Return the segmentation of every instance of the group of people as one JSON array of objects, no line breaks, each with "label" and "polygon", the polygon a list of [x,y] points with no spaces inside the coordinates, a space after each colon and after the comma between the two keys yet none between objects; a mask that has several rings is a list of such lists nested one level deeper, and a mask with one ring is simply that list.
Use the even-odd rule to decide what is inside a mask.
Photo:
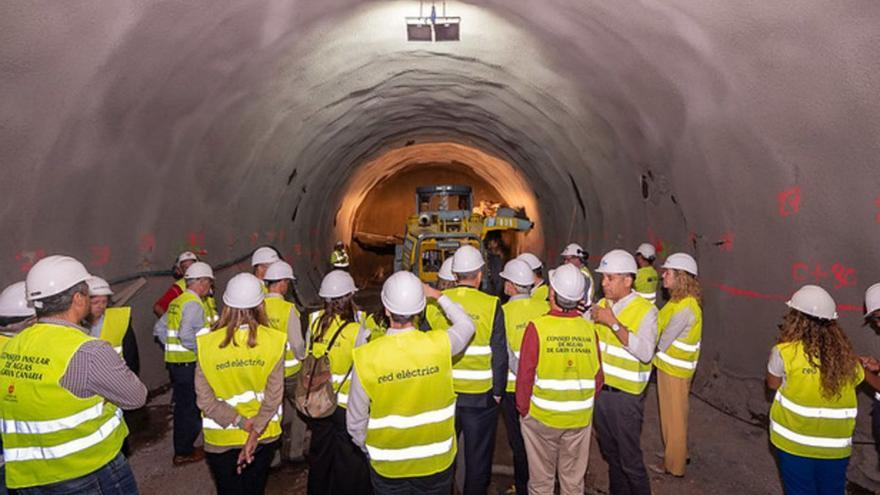
[{"label": "group of people", "polygon": [[[221,312],[214,299],[214,270],[191,251],[180,254],[175,265],[177,280],[155,304],[154,336],[161,345],[172,384],[174,465],[206,460],[219,494],[263,493],[273,459],[309,460],[309,494],[451,494],[455,470],[463,471],[462,494],[485,494],[489,487],[498,414],[502,415],[513,457],[516,494],[583,494],[592,432],[608,465],[611,494],[650,494],[649,469],[665,475],[684,476],[689,461],[687,435],[689,388],[699,360],[702,335],[702,293],[696,259],[685,253],[669,254],[657,273],[655,247],[644,243],[633,253],[618,249],[606,253],[591,272],[588,252],[572,243],[561,253],[562,264],[546,273],[539,257],[525,252],[502,266],[503,298],[481,291],[486,262],[484,252],[464,245],[441,264],[437,286],[426,285],[410,272],[395,272],[381,286],[381,310],[370,315],[355,304],[356,285],[343,261],[323,277],[318,293],[323,307],[303,315],[293,299],[294,269],[270,246],[259,247],[251,257],[252,271],[232,276],[223,291]],[[123,453],[128,430],[122,412],[144,406],[148,390],[138,378],[137,350],[128,307],[111,307],[113,292],[106,281],[90,274],[80,262],[64,255],[39,259],[25,279],[0,292],[0,394],[6,486],[21,493],[137,493],[137,484]],[[880,361],[856,355],[838,323],[834,299],[818,286],[805,286],[793,294],[768,366],[767,385],[777,391],[770,412],[770,433],[787,493],[843,493],[857,410],[855,388],[863,379],[880,390]],[[664,450],[660,464],[646,466],[640,443],[647,386],[655,373]],[[876,329],[880,324],[880,286],[868,289],[866,318]],[[301,405],[309,393],[329,390],[330,403],[317,412]],[[656,304],[660,286],[669,294],[660,310]]]}]

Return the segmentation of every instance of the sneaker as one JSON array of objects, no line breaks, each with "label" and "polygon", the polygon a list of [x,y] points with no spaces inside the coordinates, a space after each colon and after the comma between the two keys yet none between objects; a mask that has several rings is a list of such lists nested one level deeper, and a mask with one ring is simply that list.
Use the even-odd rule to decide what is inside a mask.
[{"label": "sneaker", "polygon": [[180,466],[192,463],[202,461],[205,457],[205,453],[202,447],[198,447],[194,449],[193,454],[185,455],[175,455],[172,462],[174,466]]}]

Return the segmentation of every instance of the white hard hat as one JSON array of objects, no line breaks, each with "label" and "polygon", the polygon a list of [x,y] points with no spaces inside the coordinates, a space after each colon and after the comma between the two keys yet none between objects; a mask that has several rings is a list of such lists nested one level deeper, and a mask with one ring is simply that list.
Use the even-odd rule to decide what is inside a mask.
[{"label": "white hard hat", "polygon": [[583,247],[576,243],[572,243],[567,245],[565,249],[561,252],[561,256],[565,257],[574,256],[582,256],[583,252],[584,252]]},{"label": "white hard hat", "polygon": [[637,247],[636,253],[641,255],[645,258],[650,259],[656,257],[656,251],[655,247],[651,244],[647,243],[642,243]]},{"label": "white hard hat", "polygon": [[110,285],[105,279],[96,276],[92,276],[86,281],[89,288],[89,296],[109,296],[113,295],[113,291],[111,290]]},{"label": "white hard hat", "polygon": [[530,286],[534,284],[535,278],[533,271],[526,262],[520,259],[513,259],[506,263],[503,270],[499,275],[502,278],[520,286]]},{"label": "white hard hat", "polygon": [[21,281],[10,285],[0,292],[0,317],[29,317],[35,315],[35,310],[31,307],[29,307],[26,299],[25,282]]},{"label": "white hard hat", "polygon": [[838,318],[838,314],[836,310],[836,303],[828,292],[824,289],[815,285],[805,285],[793,294],[791,298],[786,304],[791,308],[799,311],[808,315],[827,320],[833,320]]},{"label": "white hard hat", "polygon": [[382,286],[381,299],[384,306],[390,313],[403,316],[408,316],[420,313],[426,307],[426,300],[422,283],[417,276],[410,272],[406,271],[398,271],[389,277]]},{"label": "white hard hat", "polygon": [[78,284],[87,280],[90,276],[84,265],[72,257],[57,255],[52,255],[38,261],[29,271],[26,277],[27,300],[32,301],[43,299],[63,292]]},{"label": "white hard hat", "polygon": [[253,254],[251,260],[252,266],[263,264],[269,264],[280,260],[277,252],[272,248],[267,246],[263,246],[256,249]]},{"label": "white hard hat", "polygon": [[622,274],[629,273],[636,274],[638,270],[636,262],[633,256],[627,251],[620,249],[615,249],[605,254],[602,258],[598,267],[595,271],[599,273]]},{"label": "white hard hat", "polygon": [[531,270],[536,270],[542,267],[543,265],[540,259],[535,255],[529,252],[525,252],[520,254],[516,259],[523,261],[527,264]]},{"label": "white hard hat", "polygon": [[264,298],[261,281],[255,276],[249,273],[239,273],[230,279],[223,294],[223,301],[226,306],[239,309],[248,309],[257,307],[263,302]]},{"label": "white hard hat", "polygon": [[291,265],[281,259],[269,265],[263,279],[270,281],[276,281],[288,279],[291,280],[296,280]]},{"label": "white hard hat", "polygon": [[867,289],[865,295],[866,317],[880,308],[880,283],[875,283]]},{"label": "white hard hat", "polygon": [[204,262],[198,261],[189,266],[184,275],[184,279],[189,280],[191,279],[208,278],[214,279],[213,271],[210,265]]},{"label": "white hard hat", "polygon": [[197,255],[190,251],[185,251],[180,254],[177,259],[176,264],[179,265],[185,261],[189,261],[190,260],[195,261],[199,260]]},{"label": "white hard hat", "polygon": [[480,250],[471,245],[465,245],[458,248],[453,255],[452,271],[455,273],[467,273],[476,271],[483,267],[485,263]]},{"label": "white hard hat", "polygon": [[549,283],[554,292],[561,297],[570,301],[580,301],[584,296],[586,288],[586,280],[582,272],[576,267],[570,264],[565,264],[555,269],[550,271],[548,275],[549,279]]},{"label": "white hard hat", "polygon": [[669,256],[668,256],[661,268],[668,269],[675,269],[684,271],[696,276],[698,275],[698,269],[696,260],[690,255],[686,253],[675,253]]},{"label": "white hard hat", "polygon": [[348,272],[341,270],[333,270],[326,275],[322,280],[319,290],[319,297],[326,299],[332,299],[342,297],[357,291],[354,280]]},{"label": "white hard hat", "polygon": [[439,279],[451,282],[455,282],[455,277],[452,271],[453,257],[449,256],[451,257],[446,258],[442,264],[438,273]]}]

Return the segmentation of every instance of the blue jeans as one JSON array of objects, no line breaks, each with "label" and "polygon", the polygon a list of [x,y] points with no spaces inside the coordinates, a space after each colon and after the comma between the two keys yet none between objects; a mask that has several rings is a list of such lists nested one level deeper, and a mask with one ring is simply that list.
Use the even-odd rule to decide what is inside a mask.
[{"label": "blue jeans", "polygon": [[777,454],[785,495],[841,495],[845,493],[846,475],[849,458],[837,459],[819,459],[797,456],[775,448]]},{"label": "blue jeans", "polygon": [[24,495],[138,495],[138,488],[132,471],[125,457],[120,452],[116,457],[101,468],[94,472],[78,478],[41,486],[17,489],[16,494]]}]

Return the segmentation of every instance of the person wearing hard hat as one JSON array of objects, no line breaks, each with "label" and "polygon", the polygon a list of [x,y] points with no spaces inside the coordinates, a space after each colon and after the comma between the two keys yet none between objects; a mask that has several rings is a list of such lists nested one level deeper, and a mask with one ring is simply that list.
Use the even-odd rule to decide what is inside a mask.
[{"label": "person wearing hard hat", "polygon": [[665,447],[663,465],[651,467],[652,471],[680,477],[684,476],[688,457],[687,438],[687,429],[689,406],[688,401],[691,380],[695,372],[700,353],[702,330],[702,289],[697,277],[698,273],[696,259],[685,253],[675,253],[668,257],[662,267],[662,286],[669,291],[670,299],[658,313],[658,329],[659,339],[653,365],[657,368],[657,388],[662,439]]},{"label": "person wearing hard hat", "polygon": [[577,243],[571,243],[560,253],[564,263],[573,265],[578,268],[587,280],[587,288],[585,292],[585,297],[584,302],[586,307],[591,307],[594,293],[594,279],[592,274],[587,265],[589,260],[589,253]]},{"label": "person wearing hard hat", "polygon": [[172,382],[174,465],[178,466],[204,459],[204,451],[193,446],[201,431],[200,413],[197,405],[194,385],[197,342],[196,338],[199,333],[206,333],[211,326],[207,318],[209,311],[204,299],[211,293],[214,279],[213,271],[207,263],[195,262],[189,266],[184,276],[188,289],[171,302],[166,313],[159,320],[154,327],[154,334],[165,346],[165,362]]},{"label": "person wearing hard hat", "polygon": [[594,322],[581,318],[578,306],[586,291],[586,280],[577,268],[569,264],[565,264],[549,272],[550,286],[549,313],[537,317],[529,322],[524,332],[516,383],[516,407],[522,416],[522,431],[528,456],[529,473],[528,490],[533,495],[553,493],[557,475],[561,495],[579,495],[584,493],[584,480],[588,464],[594,400],[597,388],[602,386],[602,370]]},{"label": "person wearing hard hat", "polygon": [[[456,397],[453,386],[452,357],[465,349],[474,334],[474,324],[460,306],[434,288],[424,285],[413,273],[402,271],[390,276],[383,285],[381,300],[391,325],[385,336],[354,349],[347,426],[353,442],[367,453],[370,459],[372,484],[375,494],[406,493],[433,495],[446,495],[452,491],[453,465],[456,453],[455,409]],[[445,331],[417,331],[413,322],[426,306],[426,296],[435,300],[453,324]]]},{"label": "person wearing hard hat", "polygon": [[350,257],[344,244],[341,240],[336,242],[333,250],[330,256],[330,264],[333,269],[348,271],[350,266]]},{"label": "person wearing hard hat", "polygon": [[21,281],[10,285],[3,289],[0,293],[0,348],[12,337],[33,324],[36,320],[36,314],[33,308],[29,306],[26,296],[25,282]]},{"label": "person wearing hard hat", "polygon": [[[254,251],[251,257],[252,273],[263,283],[266,272],[271,264],[281,260],[279,253],[274,247],[268,246],[261,246]],[[264,294],[268,291],[265,285],[263,290]]]},{"label": "person wearing hard hat", "polygon": [[533,273],[534,279],[531,297],[539,301],[547,301],[549,293],[549,287],[543,277],[543,263],[537,256],[529,252],[524,252],[517,257],[516,259],[526,262]]},{"label": "person wearing hard hat", "polygon": [[[814,285],[805,285],[793,294],[787,304],[790,309],[783,319],[777,343],[771,350],[766,379],[768,388],[777,392],[770,410],[770,441],[776,453],[785,493],[845,493],[846,471],[852,448],[852,436],[855,428],[857,412],[856,386],[862,382],[866,375],[844,332],[837,322],[836,303],[826,290]],[[875,388],[880,379],[868,372],[868,380]]]},{"label": "person wearing hard hat", "polygon": [[[300,319],[300,313],[295,305],[285,299],[285,295],[291,292],[292,285],[296,279],[290,264],[279,260],[269,265],[264,277],[268,290],[264,301],[265,309],[270,327],[284,333],[287,339],[284,368],[286,397],[293,398],[294,375],[300,371],[301,361],[305,355],[305,346]],[[282,456],[292,461],[305,459],[303,450],[305,430],[305,423],[297,416],[295,408],[287,401],[283,402],[283,429],[287,438],[283,444]]]},{"label": "person wearing hard hat", "polygon": [[87,281],[90,299],[90,312],[85,321],[89,326],[91,336],[109,342],[116,352],[122,356],[126,364],[135,374],[139,374],[139,358],[137,342],[134,332],[131,326],[131,308],[126,306],[116,307],[108,307],[113,292],[108,282],[104,279],[93,275]]},{"label": "person wearing hard hat", "polygon": [[523,334],[530,322],[547,313],[551,309],[547,301],[531,297],[535,278],[533,270],[524,259],[517,258],[506,263],[500,275],[505,281],[504,290],[510,299],[502,306],[505,320],[506,338],[508,346],[508,366],[507,385],[501,404],[509,443],[513,456],[515,488],[517,495],[526,495],[529,478],[529,467],[521,430],[519,415],[516,408],[516,376]]},{"label": "person wearing hard hat", "polygon": [[651,493],[650,483],[645,466],[640,441],[643,419],[645,392],[651,373],[658,328],[656,307],[633,291],[633,284],[637,270],[635,259],[626,250],[616,249],[604,254],[596,271],[602,275],[602,286],[605,296],[585,316],[595,322],[601,350],[604,377],[603,392],[596,402],[594,418],[597,438],[601,453],[609,464],[609,493],[641,495]]},{"label": "person wearing hard hat", "polygon": [[[366,341],[366,330],[361,323],[363,315],[354,302],[354,295],[357,290],[353,279],[347,271],[333,270],[324,277],[319,288],[319,295],[324,301],[324,309],[309,314],[309,326],[306,337],[306,353],[319,357],[327,355],[329,360],[332,384],[337,396],[337,407],[328,418],[308,418],[307,423],[311,433],[309,452],[308,494],[352,494],[369,493],[369,466],[364,453],[351,442],[346,429],[346,413],[351,382],[352,349]],[[331,342],[333,347],[327,348]]]},{"label": "person wearing hard hat", "polygon": [[157,318],[162,316],[167,310],[168,306],[172,301],[186,290],[186,284],[184,279],[184,275],[189,266],[193,263],[199,260],[198,256],[194,253],[190,251],[185,251],[178,256],[172,270],[175,281],[158,300],[154,303],[153,310]]},{"label": "person wearing hard hat", "polygon": [[636,250],[635,258],[638,266],[638,269],[633,287],[635,292],[642,297],[655,304],[657,297],[657,292],[660,281],[660,277],[653,265],[656,259],[656,249],[652,244],[646,243],[642,243]]},{"label": "person wearing hard hat", "polygon": [[0,369],[18,371],[0,375],[0,384],[5,395],[0,404],[0,417],[6,426],[1,429],[6,473],[6,487],[24,493],[82,493],[87,490],[94,493],[128,495],[138,493],[135,477],[120,450],[129,430],[122,416],[122,410],[141,408],[147,399],[147,389],[107,342],[88,336],[88,330],[79,325],[90,311],[87,279],[91,276],[80,262],[70,257],[53,255],[39,260],[29,271],[26,278],[27,298],[35,310],[38,321],[7,341],[0,356]]},{"label": "person wearing hard hat", "polygon": [[[878,334],[880,334],[880,283],[875,283],[866,290],[865,297],[865,305],[864,324]],[[872,417],[872,435],[875,441],[875,449],[880,456],[880,392],[875,392],[872,404],[871,419]],[[874,358],[862,358],[863,362],[868,362],[877,363],[876,370],[871,372],[880,371],[880,365]]]},{"label": "person wearing hard hat", "polygon": [[222,495],[260,495],[264,493],[270,466],[282,432],[280,411],[284,393],[284,366],[287,337],[285,333],[269,328],[264,308],[263,283],[252,274],[241,273],[231,278],[223,295],[224,308],[219,321],[210,332],[198,336],[195,382],[198,405],[203,415],[202,424],[207,462],[218,493]]},{"label": "person wearing hard hat", "polygon": [[[442,292],[453,301],[460,304],[476,325],[476,335],[463,352],[456,354],[453,361],[454,390],[458,395],[456,406],[456,430],[464,436],[464,495],[485,494],[490,482],[492,461],[499,404],[506,388],[508,363],[504,313],[499,298],[479,291],[485,263],[481,251],[469,244],[458,248],[453,256],[452,270],[456,278],[457,286]],[[444,318],[433,330],[447,329],[451,323]]]}]

